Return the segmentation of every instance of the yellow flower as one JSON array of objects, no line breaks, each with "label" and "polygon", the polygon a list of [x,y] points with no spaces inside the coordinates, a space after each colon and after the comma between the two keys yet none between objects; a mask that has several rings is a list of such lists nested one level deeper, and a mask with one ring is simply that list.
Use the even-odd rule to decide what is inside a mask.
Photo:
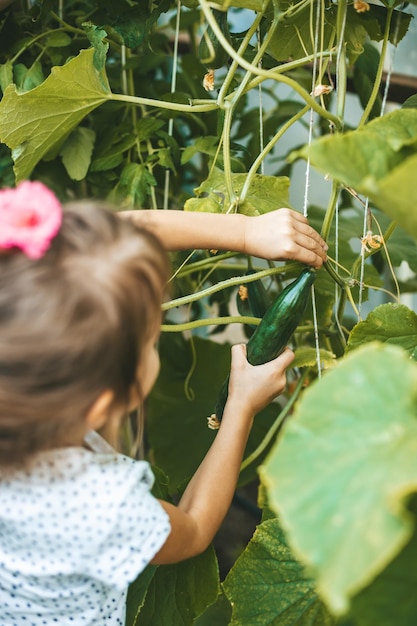
[{"label": "yellow flower", "polygon": [[214,89],[214,74],[215,74],[213,69],[210,69],[205,75],[203,79],[203,86],[206,91],[213,91]]},{"label": "yellow flower", "polygon": [[366,12],[370,10],[370,5],[364,0],[355,0],[353,6],[357,13],[362,13]]},{"label": "yellow flower", "polygon": [[315,86],[314,90],[311,95],[314,97],[317,97],[328,94],[333,90],[333,87],[329,85],[320,84]]}]

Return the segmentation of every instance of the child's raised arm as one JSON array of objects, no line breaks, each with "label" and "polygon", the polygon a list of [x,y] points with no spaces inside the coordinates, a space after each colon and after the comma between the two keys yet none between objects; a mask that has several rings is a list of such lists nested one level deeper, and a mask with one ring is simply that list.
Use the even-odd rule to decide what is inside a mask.
[{"label": "child's raised arm", "polygon": [[285,371],[294,358],[293,352],[287,348],[277,359],[263,365],[253,366],[246,361],[246,348],[242,345],[237,345],[232,348],[232,362],[228,397],[220,428],[212,445],[200,466],[188,485],[177,507],[161,500],[162,505],[169,515],[171,524],[171,532],[165,544],[152,560],[153,564],[164,564],[176,562],[199,554],[208,547],[220,526],[230,506],[237,483],[242,458],[255,415],[284,390],[286,382]]},{"label": "child's raised arm", "polygon": [[167,250],[176,250],[193,248],[202,249],[230,250],[272,260],[295,260],[319,268],[326,259],[327,246],[321,237],[308,223],[307,219],[301,214],[294,210],[283,208],[255,217],[249,217],[239,214],[221,214],[189,212],[178,210],[141,210],[120,212],[119,216],[131,218],[135,223],[148,229],[158,236]]}]

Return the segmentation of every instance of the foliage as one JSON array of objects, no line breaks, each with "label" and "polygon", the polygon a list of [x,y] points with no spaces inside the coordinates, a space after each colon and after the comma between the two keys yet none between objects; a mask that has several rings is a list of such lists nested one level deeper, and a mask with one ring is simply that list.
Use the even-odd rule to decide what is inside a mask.
[{"label": "foliage", "polygon": [[[189,211],[240,212],[252,216],[288,205],[300,165],[309,174],[311,168],[326,176],[326,200],[319,206],[306,202],[310,222],[329,243],[329,262],[317,274],[313,300],[292,341],[297,355],[286,394],[257,417],[242,467],[240,485],[261,475],[262,522],[221,585],[213,548],[194,560],[165,568],[149,567],[129,589],[127,624],[220,625],[340,626],[407,625],[417,622],[417,608],[413,593],[415,578],[416,439],[417,317],[399,298],[416,292],[417,251],[416,190],[413,177],[417,166],[417,96],[386,114],[381,90],[386,50],[408,40],[411,14],[398,0],[384,0],[378,4],[301,0],[297,3],[273,0],[124,0],[16,1],[0,13],[0,185],[6,186],[28,177],[45,181],[63,199],[86,196],[104,198],[122,208],[167,207]],[[300,271],[299,263],[262,263],[229,252],[194,251],[174,256],[173,300],[167,303],[161,343],[162,372],[148,404],[148,457],[168,475],[155,468],[159,492],[171,498],[181,491],[215,436],[205,425],[229,366],[228,324],[240,322],[246,337],[253,332],[254,317],[238,318],[235,307],[238,284],[261,278],[271,298]],[[199,56],[199,42],[207,25],[219,57],[228,59],[209,80]],[[355,122],[345,114],[349,79],[362,108]],[[228,11],[230,33],[214,19],[212,10]]]}]

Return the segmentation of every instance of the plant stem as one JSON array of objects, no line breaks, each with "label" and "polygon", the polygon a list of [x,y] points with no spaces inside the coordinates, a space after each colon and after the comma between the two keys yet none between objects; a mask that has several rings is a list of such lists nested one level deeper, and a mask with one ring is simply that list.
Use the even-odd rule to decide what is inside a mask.
[{"label": "plant stem", "polygon": [[267,76],[259,75],[252,79],[247,86],[247,91],[251,90],[261,82],[265,80],[265,78],[272,79],[281,74],[292,71],[301,67],[304,67],[310,63],[316,58],[329,58],[334,55],[334,51],[321,51],[316,55],[312,54],[295,60],[283,63],[273,68],[263,71],[267,72]]},{"label": "plant stem", "polygon": [[232,178],[230,147],[230,138],[234,107],[230,102],[224,102],[225,112],[222,136],[223,148],[223,167],[226,190],[229,197],[229,206],[226,213],[229,213],[237,210],[237,197],[235,193]]},{"label": "plant stem", "polygon": [[[202,270],[206,269],[207,266],[211,266],[213,263],[229,259],[234,257],[238,253],[232,252],[226,252],[228,253],[220,254],[215,256],[211,256],[207,258],[201,259],[192,263],[185,265],[183,269],[177,270],[176,276],[182,276],[185,274],[193,273]],[[228,269],[234,268],[235,266],[230,266],[229,264]]]},{"label": "plant stem", "polygon": [[191,99],[188,105],[172,102],[121,94],[111,93],[109,97],[111,100],[125,102],[141,106],[148,106],[175,111],[189,113],[198,113],[212,111],[218,108],[216,103],[211,100],[207,100],[205,104],[193,104]]},{"label": "plant stem", "polygon": [[333,179],[331,193],[322,226],[321,231],[321,235],[323,239],[327,242],[329,238],[330,232],[331,227],[334,219],[338,196],[339,196],[340,185]]},{"label": "plant stem", "polygon": [[258,325],[260,322],[260,318],[248,316],[224,316],[222,317],[209,318],[194,320],[194,321],[176,324],[163,324],[160,326],[161,332],[182,332],[205,326],[226,325],[237,323],[242,324]]},{"label": "plant stem", "polygon": [[[337,308],[336,321],[339,331],[341,330],[340,323],[341,319],[342,321],[346,304],[347,298],[346,290],[344,289],[343,289],[340,294],[339,303]],[[346,340],[343,334],[344,333],[340,333],[343,338],[345,344],[346,344]]]},{"label": "plant stem", "polygon": [[347,77],[346,66],[346,45],[344,35],[345,31],[347,8],[347,4],[346,0],[339,0],[337,6],[337,16],[336,29],[338,46],[337,44],[336,77],[336,96],[337,100],[336,107],[336,112],[340,119],[344,120],[344,114],[346,98]]},{"label": "plant stem", "polygon": [[387,17],[384,34],[378,67],[371,95],[369,99],[358,126],[357,131],[366,123],[378,96],[382,78],[389,36],[394,7],[394,5],[388,8]]},{"label": "plant stem", "polygon": [[[218,95],[217,102],[220,108],[222,108],[224,103],[225,95],[229,89],[235,75],[236,70],[239,65],[238,61],[234,59],[225,78],[221,87]],[[253,35],[254,35],[263,16],[263,13],[258,13],[253,23],[249,29],[241,43],[237,52],[237,56],[240,58],[247,48]],[[219,30],[217,24],[216,25],[217,29]]]},{"label": "plant stem", "polygon": [[343,280],[335,271],[328,261],[322,264],[324,268],[335,282],[340,286],[342,290],[346,290],[346,284]]},{"label": "plant stem", "polygon": [[162,310],[166,311],[198,300],[222,290],[228,288],[255,281],[259,279],[288,271],[299,267],[299,263],[294,263],[283,266],[271,268],[249,275],[240,276],[221,281],[207,288],[196,293],[181,297],[162,304]]},{"label": "plant stem", "polygon": [[334,125],[336,129],[341,130],[342,128],[342,122],[340,118],[325,109],[302,87],[294,80],[286,76],[270,73],[272,74],[268,74],[268,78],[285,84],[291,88],[319,115],[323,118],[329,120]]}]

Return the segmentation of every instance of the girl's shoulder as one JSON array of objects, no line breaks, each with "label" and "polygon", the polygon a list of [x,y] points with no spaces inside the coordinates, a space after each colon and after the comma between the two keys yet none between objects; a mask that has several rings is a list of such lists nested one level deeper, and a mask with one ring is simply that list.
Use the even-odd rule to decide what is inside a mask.
[{"label": "girl's shoulder", "polygon": [[114,452],[98,453],[82,448],[67,448],[40,455],[29,470],[0,478],[0,509],[5,523],[0,535],[0,562],[6,563],[2,548],[19,538],[17,551],[29,566],[25,555],[31,553],[30,568],[35,576],[43,571],[53,575],[75,571],[79,568],[111,585],[124,585],[142,570],[162,545],[170,531],[169,520],[163,508],[150,492],[154,479],[148,462],[134,460]]},{"label": "girl's shoulder", "polygon": [[0,484],[3,489],[12,488],[23,489],[26,484],[33,489],[46,487],[68,489],[73,484],[79,483],[86,487],[98,480],[107,483],[111,486],[121,482],[127,486],[138,481],[144,488],[151,489],[154,482],[154,477],[148,461],[139,461],[118,453],[110,448],[105,452],[97,452],[80,447],[67,447],[43,452],[36,455],[28,467],[10,472],[0,473]]}]

